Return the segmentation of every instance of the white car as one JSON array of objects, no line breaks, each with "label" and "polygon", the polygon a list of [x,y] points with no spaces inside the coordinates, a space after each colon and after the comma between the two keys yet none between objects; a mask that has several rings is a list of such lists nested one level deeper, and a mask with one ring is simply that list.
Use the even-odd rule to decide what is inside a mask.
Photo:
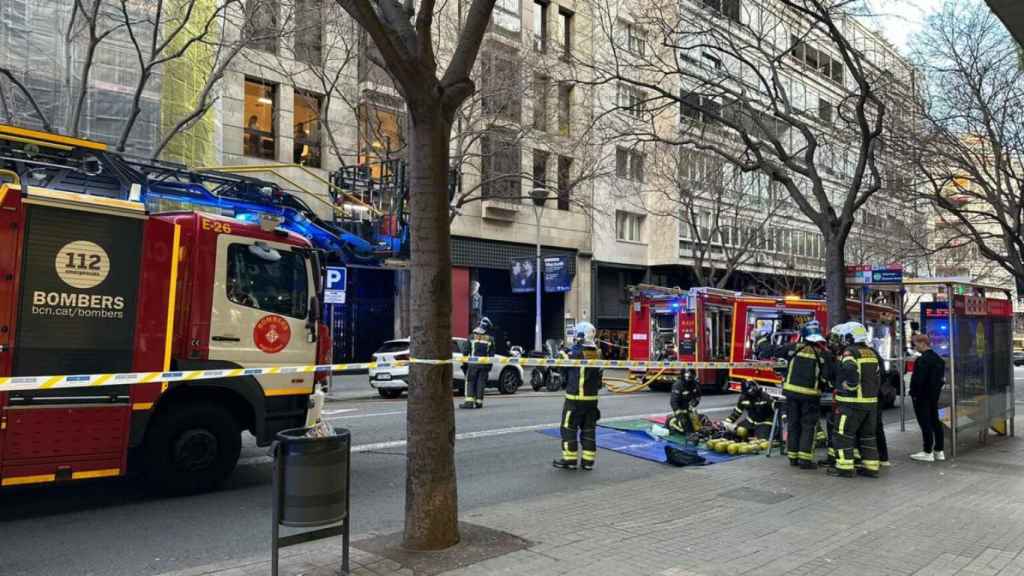
[{"label": "white car", "polygon": [[[398,398],[408,387],[409,365],[374,368],[369,370],[369,384],[384,398]],[[492,364],[488,379],[488,387],[497,388],[503,394],[514,394],[524,380],[524,368],[518,365],[504,365],[498,363]],[[393,362],[410,359],[410,342],[408,338],[386,341],[373,356],[374,362]],[[465,374],[462,363],[455,363],[453,367],[453,389],[462,394],[465,389]],[[468,349],[468,341],[464,338],[452,338],[452,357],[465,353]]]}]

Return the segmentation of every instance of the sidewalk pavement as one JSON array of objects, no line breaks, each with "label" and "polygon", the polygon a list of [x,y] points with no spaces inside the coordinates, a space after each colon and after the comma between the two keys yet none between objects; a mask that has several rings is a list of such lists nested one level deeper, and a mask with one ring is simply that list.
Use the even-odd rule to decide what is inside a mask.
[{"label": "sidewalk pavement", "polygon": [[[925,464],[909,461],[908,455],[919,450],[919,434],[913,425],[904,434],[891,424],[887,428],[892,465],[880,479],[841,479],[789,467],[784,458],[753,457],[708,467],[678,469],[637,460],[634,465],[651,467],[649,479],[601,485],[583,472],[567,472],[581,477],[578,491],[497,505],[463,514],[464,521],[513,534],[528,541],[527,548],[444,573],[448,576],[519,575],[619,576],[816,575],[1024,576],[1024,438],[998,438],[952,462]],[[337,574],[341,552],[337,542],[308,544],[286,549],[281,572],[286,576],[324,576]],[[165,576],[263,576],[270,573],[267,557],[178,571]],[[414,576],[412,569],[360,550],[357,537],[352,548],[353,576]],[[548,471],[539,468],[539,481]]]}]

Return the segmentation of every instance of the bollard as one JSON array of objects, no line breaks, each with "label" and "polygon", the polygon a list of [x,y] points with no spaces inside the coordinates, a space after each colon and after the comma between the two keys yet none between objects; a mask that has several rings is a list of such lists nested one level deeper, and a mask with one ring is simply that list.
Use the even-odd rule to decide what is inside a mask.
[{"label": "bollard", "polygon": [[[335,428],[333,436],[319,437],[307,437],[308,428],[297,428],[278,432],[274,452],[273,490],[272,576],[278,576],[280,548],[340,535],[343,541],[342,575],[349,575],[350,517],[349,513],[351,436],[348,430]],[[286,536],[279,535],[281,526],[296,528],[317,528]]]}]

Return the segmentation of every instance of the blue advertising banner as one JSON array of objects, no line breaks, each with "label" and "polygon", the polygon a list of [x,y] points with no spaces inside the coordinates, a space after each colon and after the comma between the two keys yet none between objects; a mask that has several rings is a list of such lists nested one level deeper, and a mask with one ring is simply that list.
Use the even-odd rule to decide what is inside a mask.
[{"label": "blue advertising banner", "polygon": [[543,279],[545,292],[567,292],[571,290],[572,278],[569,272],[567,257],[563,256],[555,256],[553,257],[544,257],[543,261],[544,267],[544,274]]},{"label": "blue advertising banner", "polygon": [[513,293],[527,293],[534,292],[536,288],[536,260],[533,258],[518,258],[512,259],[511,280],[512,285],[511,289]]}]

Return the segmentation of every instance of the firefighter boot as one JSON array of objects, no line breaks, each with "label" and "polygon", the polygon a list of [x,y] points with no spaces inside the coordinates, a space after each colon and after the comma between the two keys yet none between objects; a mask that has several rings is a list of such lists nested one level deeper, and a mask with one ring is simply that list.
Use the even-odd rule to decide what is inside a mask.
[{"label": "firefighter boot", "polygon": [[460,409],[473,409],[478,407],[476,403],[473,401],[469,400],[459,405]]},{"label": "firefighter boot", "polygon": [[[555,459],[552,463],[553,467],[560,469],[569,470],[575,470],[577,467],[577,463],[575,460],[559,459]],[[584,469],[590,469],[589,467]],[[592,462],[591,465],[592,468]]]},{"label": "firefighter boot", "polygon": [[880,478],[880,473],[876,470],[871,470],[867,468],[862,467],[858,467],[856,470],[857,475],[872,478]]},{"label": "firefighter boot", "polygon": [[827,471],[828,476],[847,478],[854,478],[854,470],[849,470],[841,469],[833,467],[829,467]]},{"label": "firefighter boot", "polygon": [[580,468],[585,471],[589,471],[593,470],[595,463],[593,460],[582,460],[580,464]]},{"label": "firefighter boot", "polygon": [[819,467],[816,463],[810,460],[800,460],[799,465],[800,469],[805,470],[815,470]]}]

